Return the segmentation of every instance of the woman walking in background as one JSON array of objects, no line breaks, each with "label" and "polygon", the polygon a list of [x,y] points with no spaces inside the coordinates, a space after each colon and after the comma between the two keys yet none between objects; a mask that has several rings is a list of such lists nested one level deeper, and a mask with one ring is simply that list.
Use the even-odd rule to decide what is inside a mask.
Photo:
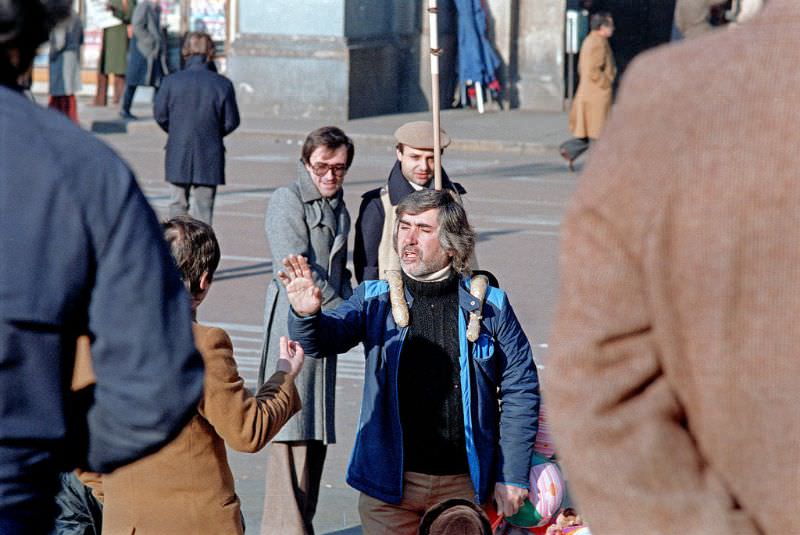
[{"label": "woman walking in background", "polygon": [[60,23],[51,31],[49,39],[50,46],[49,59],[49,107],[59,110],[76,123],[78,123],[77,106],[75,95],[80,89],[81,85],[80,74],[80,49],[83,43],[83,30],[80,18],[74,11],[69,17]]}]

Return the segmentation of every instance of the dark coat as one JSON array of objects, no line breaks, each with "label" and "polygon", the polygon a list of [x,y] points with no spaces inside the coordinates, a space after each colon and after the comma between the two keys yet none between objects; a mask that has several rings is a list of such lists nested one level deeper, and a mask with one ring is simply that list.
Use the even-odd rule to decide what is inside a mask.
[{"label": "dark coat", "polygon": [[144,0],[137,4],[134,10],[131,23],[133,31],[133,35],[128,48],[128,62],[126,72],[126,84],[134,86],[159,86],[163,75],[162,59],[164,40],[160,25],[160,7],[153,4],[148,0]]},{"label": "dark coat", "polygon": [[[39,107],[15,91],[0,86],[0,283],[0,480],[0,515],[10,509],[21,514],[30,509],[40,512],[44,509],[38,499],[51,502],[56,473],[80,465],[99,471],[110,471],[147,453],[170,439],[193,413],[202,391],[203,367],[192,338],[190,304],[154,214],[127,166],[108,147],[61,115]],[[92,333],[93,368],[98,384],[87,416],[69,392],[76,340],[81,333]]]},{"label": "dark coat", "polygon": [[154,117],[163,130],[169,133],[166,147],[165,176],[167,181],[174,184],[221,185],[225,183],[225,149],[222,138],[238,128],[240,121],[233,85],[228,79],[212,71],[202,56],[191,56],[184,69],[167,77],[157,94],[154,105]]},{"label": "dark coat", "polygon": [[[385,214],[380,196],[382,188],[376,188],[363,194],[358,216],[355,227],[355,237],[353,258],[356,281],[360,283],[366,280],[375,280],[380,278],[378,273],[379,255],[379,248],[382,236]],[[390,203],[395,206],[408,195],[414,192],[414,189],[402,174],[399,159],[392,168],[387,183]],[[443,187],[458,192],[461,196],[467,191],[458,183],[452,183],[443,168]]]}]

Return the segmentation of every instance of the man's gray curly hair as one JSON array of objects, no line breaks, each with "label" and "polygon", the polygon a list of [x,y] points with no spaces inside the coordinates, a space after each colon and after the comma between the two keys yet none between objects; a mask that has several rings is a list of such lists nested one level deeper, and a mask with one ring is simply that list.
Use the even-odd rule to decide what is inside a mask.
[{"label": "man's gray curly hair", "polygon": [[[71,13],[72,0],[0,0],[0,85],[14,85],[20,75],[26,72],[32,63],[38,46],[48,39],[49,32],[55,25]],[[15,53],[12,60],[12,49]]]},{"label": "man's gray curly hair", "polygon": [[448,190],[439,191],[428,189],[412,192],[395,207],[396,218],[393,234],[393,245],[397,251],[397,236],[400,219],[403,214],[416,215],[431,209],[438,209],[439,241],[443,249],[453,253],[452,260],[453,269],[461,275],[469,275],[471,271],[469,264],[475,245],[475,233],[468,221],[465,210],[452,192]]}]

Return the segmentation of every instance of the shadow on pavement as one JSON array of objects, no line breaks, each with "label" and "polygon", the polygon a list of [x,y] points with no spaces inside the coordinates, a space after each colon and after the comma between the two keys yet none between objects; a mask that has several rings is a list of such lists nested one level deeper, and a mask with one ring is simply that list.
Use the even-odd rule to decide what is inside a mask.
[{"label": "shadow on pavement", "polygon": [[121,120],[96,120],[92,121],[90,131],[99,134],[104,134],[127,133],[128,129],[128,122],[120,119]]}]

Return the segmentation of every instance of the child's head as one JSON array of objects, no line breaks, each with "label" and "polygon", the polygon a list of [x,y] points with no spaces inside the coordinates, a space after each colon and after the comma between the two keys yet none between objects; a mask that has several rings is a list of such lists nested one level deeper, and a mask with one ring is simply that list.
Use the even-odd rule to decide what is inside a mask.
[{"label": "child's head", "polygon": [[219,263],[221,255],[219,245],[214,232],[210,225],[185,215],[172,218],[162,224],[164,235],[183,281],[192,298],[192,309],[196,309],[205,297]]}]

